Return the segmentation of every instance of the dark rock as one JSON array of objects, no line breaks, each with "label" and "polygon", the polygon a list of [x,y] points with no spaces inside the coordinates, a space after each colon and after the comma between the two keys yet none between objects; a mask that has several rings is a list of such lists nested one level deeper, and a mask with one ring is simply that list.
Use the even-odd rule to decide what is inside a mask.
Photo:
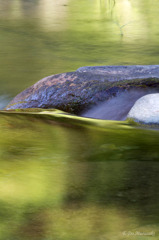
[{"label": "dark rock", "polygon": [[100,102],[102,102],[117,94],[130,89],[140,88],[159,88],[159,65],[141,66],[136,66],[110,66],[88,67],[82,67],[77,70],[78,71],[65,73],[49,76],[39,81],[32,86],[22,92],[15,97],[9,104],[6,108],[7,110],[11,109],[24,108],[55,108],[63,110],[72,113],[79,114],[83,111]]}]

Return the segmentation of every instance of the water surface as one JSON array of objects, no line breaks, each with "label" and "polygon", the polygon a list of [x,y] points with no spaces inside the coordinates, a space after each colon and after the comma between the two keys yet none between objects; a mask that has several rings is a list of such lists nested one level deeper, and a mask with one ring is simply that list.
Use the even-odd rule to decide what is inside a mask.
[{"label": "water surface", "polygon": [[131,1],[127,0],[120,0],[116,1],[112,0],[76,0],[34,0],[30,1],[22,0],[0,0],[0,66],[1,64],[0,77],[1,85],[0,94],[12,97],[27,87],[44,77],[52,74],[72,71],[82,66],[138,64],[158,64],[159,60],[158,47],[158,40],[159,28],[158,13],[159,1],[135,0]]},{"label": "water surface", "polygon": [[[15,113],[1,114],[0,121],[0,128],[1,134],[0,143],[1,147],[0,152],[0,213],[1,219],[0,226],[1,230],[0,239],[55,239],[59,240],[74,239],[127,239],[129,233],[144,232],[148,236],[153,234],[154,239],[158,240],[159,202],[159,167],[158,163],[159,149],[158,139],[159,131],[132,127],[125,122],[120,122],[88,119],[77,117],[73,117],[54,112],[49,115],[45,114],[37,115]],[[135,239],[150,239],[144,236]]]}]

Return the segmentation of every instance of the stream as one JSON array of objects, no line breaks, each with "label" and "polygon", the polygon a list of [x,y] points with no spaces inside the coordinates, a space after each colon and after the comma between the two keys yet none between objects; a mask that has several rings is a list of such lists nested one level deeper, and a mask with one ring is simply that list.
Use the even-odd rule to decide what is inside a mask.
[{"label": "stream", "polygon": [[[78,116],[68,114],[58,110],[35,109],[29,112],[21,111],[10,112],[0,111],[0,240],[122,240],[131,239],[140,240],[159,239],[159,133],[158,129],[152,129],[132,125],[125,120],[128,112],[136,100],[149,92],[132,90],[131,94],[124,93],[113,98]],[[159,60],[158,49],[158,34],[159,24],[158,17],[159,1],[136,0],[132,1],[126,0],[91,0],[56,0],[34,0],[30,1],[22,0],[0,0],[0,79],[1,83],[0,94],[0,109],[4,108],[13,97],[45,76],[65,72],[73,71],[82,66],[115,65],[158,64]]]}]

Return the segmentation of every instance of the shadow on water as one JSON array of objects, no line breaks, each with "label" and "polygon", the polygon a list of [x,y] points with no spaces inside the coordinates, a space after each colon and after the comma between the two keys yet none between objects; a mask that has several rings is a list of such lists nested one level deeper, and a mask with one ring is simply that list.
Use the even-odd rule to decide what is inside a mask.
[{"label": "shadow on water", "polygon": [[51,239],[63,240],[74,239],[81,240],[88,239],[126,239],[123,231],[142,232],[155,234],[154,239],[158,240],[159,204],[159,167],[158,163],[159,155],[158,131],[141,129],[130,126],[125,122],[121,122],[87,119],[64,114],[58,111],[45,111],[45,114],[40,113],[0,113],[0,129],[1,133],[0,140],[0,162],[1,166],[0,173],[0,226],[1,230],[0,239],[18,240],[23,239],[38,239],[42,240]]}]

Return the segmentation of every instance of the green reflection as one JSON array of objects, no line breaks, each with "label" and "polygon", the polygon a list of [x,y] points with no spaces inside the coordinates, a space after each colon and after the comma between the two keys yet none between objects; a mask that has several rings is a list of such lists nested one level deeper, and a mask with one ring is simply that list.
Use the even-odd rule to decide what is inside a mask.
[{"label": "green reflection", "polygon": [[[33,112],[15,111],[0,113],[0,146],[0,219],[0,239],[56,239],[60,240],[75,239],[127,239],[126,234],[141,232],[154,234],[153,239],[158,239],[159,204],[159,179],[158,175],[159,167],[158,163],[159,149],[158,140],[159,132],[154,130],[141,129],[130,126],[123,122],[86,119],[65,114],[60,111],[42,110]],[[133,239],[149,239],[150,236],[139,236],[135,235]]]},{"label": "green reflection", "polygon": [[46,0],[31,1],[17,0],[7,1],[0,0],[0,41],[1,51],[0,58],[1,70],[0,72],[1,90],[0,94],[9,94],[13,96],[34,83],[43,77],[54,74],[76,70],[79,67],[87,65],[104,65],[137,64],[156,64],[158,61],[158,11],[159,3],[157,0],[151,1],[144,0],[138,1],[121,0],[117,1],[111,0],[83,0],[79,1],[71,0],[56,0],[52,1]]}]

